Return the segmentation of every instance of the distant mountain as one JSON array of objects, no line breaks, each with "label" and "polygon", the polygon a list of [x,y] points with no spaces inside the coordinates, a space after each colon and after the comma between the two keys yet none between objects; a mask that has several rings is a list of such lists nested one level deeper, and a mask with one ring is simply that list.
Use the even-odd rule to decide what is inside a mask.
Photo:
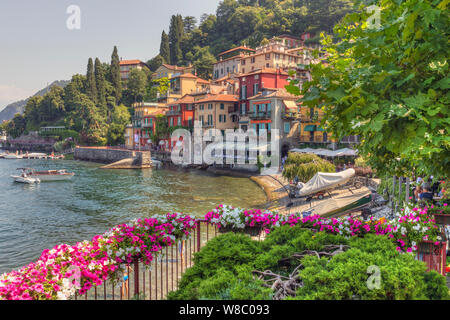
[{"label": "distant mountain", "polygon": [[[18,101],[10,104],[3,109],[0,113],[0,122],[12,119],[16,113],[21,113],[21,115],[24,111],[25,106],[29,98],[26,98],[28,99]],[[63,88],[71,81],[65,80],[57,80],[48,86],[34,94],[33,96],[42,96],[46,94],[50,89],[51,87],[55,86],[59,86]]]}]

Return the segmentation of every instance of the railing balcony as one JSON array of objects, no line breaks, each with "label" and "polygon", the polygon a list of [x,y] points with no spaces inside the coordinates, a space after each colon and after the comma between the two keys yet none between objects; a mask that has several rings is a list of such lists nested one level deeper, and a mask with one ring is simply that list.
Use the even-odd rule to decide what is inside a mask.
[{"label": "railing balcony", "polygon": [[271,111],[268,111],[264,112],[251,112],[247,115],[252,119],[271,119]]},{"label": "railing balcony", "polygon": [[181,115],[181,111],[175,110],[169,110],[171,111],[167,111],[166,114],[168,116],[172,116]]},{"label": "railing balcony", "polygon": [[301,120],[301,114],[297,112],[287,112],[283,114],[283,118],[286,119],[294,119]]},{"label": "railing balcony", "polygon": [[328,139],[324,140],[323,137],[312,137],[314,138],[307,136],[300,136],[300,142],[311,143],[328,143],[333,142]]}]

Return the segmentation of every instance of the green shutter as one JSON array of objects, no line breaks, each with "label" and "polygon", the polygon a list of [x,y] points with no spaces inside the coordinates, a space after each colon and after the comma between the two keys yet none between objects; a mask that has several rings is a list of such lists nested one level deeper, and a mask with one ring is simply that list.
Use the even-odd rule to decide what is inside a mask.
[{"label": "green shutter", "polygon": [[305,125],[304,131],[308,131],[311,132],[316,131],[316,125],[307,125],[306,127]]}]

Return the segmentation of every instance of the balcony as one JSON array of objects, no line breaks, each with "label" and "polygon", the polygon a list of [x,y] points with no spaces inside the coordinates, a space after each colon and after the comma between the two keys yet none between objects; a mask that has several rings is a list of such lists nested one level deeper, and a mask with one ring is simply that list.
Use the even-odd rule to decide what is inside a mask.
[{"label": "balcony", "polygon": [[175,110],[171,110],[166,112],[166,116],[176,116],[181,115],[181,111]]},{"label": "balcony", "polygon": [[332,141],[328,139],[324,140],[323,137],[320,137],[300,136],[300,142],[309,143],[331,143]]},{"label": "balcony", "polygon": [[301,114],[298,112],[287,112],[283,114],[283,119],[294,120],[301,120],[302,118]]},{"label": "balcony", "polygon": [[248,116],[249,116],[250,119],[271,119],[271,111],[267,111],[265,112],[249,112]]}]

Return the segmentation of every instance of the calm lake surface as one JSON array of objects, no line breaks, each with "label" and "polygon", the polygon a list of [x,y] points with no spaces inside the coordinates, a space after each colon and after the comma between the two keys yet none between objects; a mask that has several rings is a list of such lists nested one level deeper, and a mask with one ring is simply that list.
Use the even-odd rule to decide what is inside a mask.
[{"label": "calm lake surface", "polygon": [[[262,189],[249,179],[232,177],[217,176],[201,171],[151,170],[109,170],[99,169],[99,164],[85,162],[64,160],[12,160],[0,159],[0,274],[19,268],[38,259],[43,250],[62,243],[73,244],[79,241],[91,239],[94,235],[103,233],[115,225],[128,222],[136,218],[147,217],[156,213],[179,212],[201,216],[222,203],[248,208],[260,207],[267,199]],[[71,181],[53,182],[45,182],[35,185],[16,184],[9,175],[20,173],[18,167],[30,167],[38,170],[57,169],[66,169],[71,172],[76,172]]]}]

